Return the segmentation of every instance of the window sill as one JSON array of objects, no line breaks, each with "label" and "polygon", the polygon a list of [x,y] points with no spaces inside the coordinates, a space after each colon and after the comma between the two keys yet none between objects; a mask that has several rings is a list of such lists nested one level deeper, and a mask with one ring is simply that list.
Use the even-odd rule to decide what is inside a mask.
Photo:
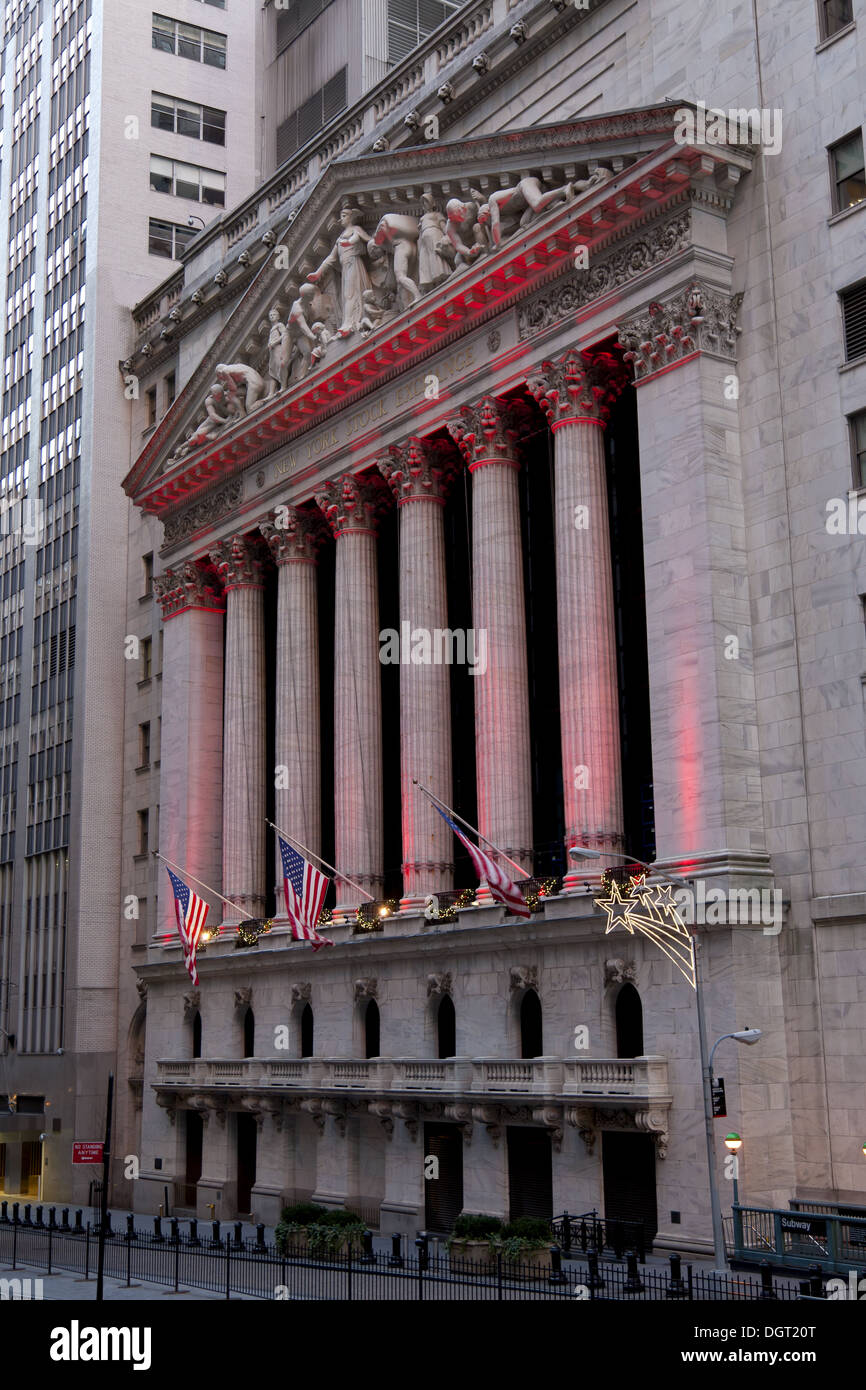
[{"label": "window sill", "polygon": [[133,862],[137,864],[146,863],[150,858],[150,852],[140,852],[133,855]]},{"label": "window sill", "polygon": [[851,33],[856,27],[856,20],[851,22],[831,35],[822,40],[816,47],[816,53],[820,53],[834,44],[841,38]]},{"label": "window sill", "polygon": [[151,602],[153,598],[153,593],[151,592],[140,596],[138,602],[140,606],[142,606]]},{"label": "window sill", "polygon": [[137,766],[134,770],[137,775],[146,773],[151,770],[151,763],[145,763]]},{"label": "window sill", "polygon": [[827,225],[833,226],[849,218],[866,207],[866,198],[857,203],[833,214],[828,218]]},{"label": "window sill", "polygon": [[152,683],[152,679],[148,677],[137,682],[137,687],[139,691],[149,689]]}]

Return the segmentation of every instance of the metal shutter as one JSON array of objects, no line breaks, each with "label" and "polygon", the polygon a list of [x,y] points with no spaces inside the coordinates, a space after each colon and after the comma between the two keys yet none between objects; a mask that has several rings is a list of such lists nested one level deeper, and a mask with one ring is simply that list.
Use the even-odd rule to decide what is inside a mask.
[{"label": "metal shutter", "polygon": [[851,361],[866,355],[866,282],[841,294],[845,337],[846,360]]},{"label": "metal shutter", "polygon": [[462,1136],[457,1126],[424,1124],[424,1156],[435,1156],[439,1163],[439,1177],[425,1180],[425,1227],[428,1231],[439,1234],[450,1233],[463,1205],[463,1143]]},{"label": "metal shutter", "polygon": [[657,1213],[654,1139],[647,1135],[611,1131],[602,1133],[602,1156],[605,1218],[608,1222],[619,1220],[642,1224],[648,1242],[652,1242],[657,1230]]},{"label": "metal shutter", "polygon": [[509,1188],[509,1211],[511,1221],[523,1216],[552,1219],[552,1156],[550,1136],[546,1130],[508,1126],[507,1133]]}]

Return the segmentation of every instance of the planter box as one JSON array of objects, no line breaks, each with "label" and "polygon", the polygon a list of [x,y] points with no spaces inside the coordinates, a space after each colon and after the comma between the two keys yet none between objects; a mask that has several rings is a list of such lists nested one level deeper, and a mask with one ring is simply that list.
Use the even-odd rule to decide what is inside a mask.
[{"label": "planter box", "polygon": [[523,1252],[514,1260],[510,1260],[503,1257],[503,1270],[520,1270],[529,1269],[549,1273],[551,1268],[551,1260],[549,1247],[537,1250],[530,1250]]},{"label": "planter box", "polygon": [[488,1240],[455,1239],[452,1243],[449,1250],[450,1267],[452,1272],[463,1273],[471,1273],[474,1267],[489,1265],[494,1259]]}]

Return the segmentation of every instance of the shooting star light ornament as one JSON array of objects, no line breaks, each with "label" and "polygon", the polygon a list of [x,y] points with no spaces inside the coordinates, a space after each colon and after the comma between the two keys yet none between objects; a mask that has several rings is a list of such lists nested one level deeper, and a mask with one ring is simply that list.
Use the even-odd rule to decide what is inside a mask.
[{"label": "shooting star light ornament", "polygon": [[606,935],[619,925],[633,934],[636,929],[651,940],[676,965],[692,988],[696,989],[694,939],[678,915],[673,890],[670,885],[647,885],[644,874],[631,876],[628,889],[624,892],[622,885],[608,871],[602,876],[607,895],[594,901],[607,915]]}]

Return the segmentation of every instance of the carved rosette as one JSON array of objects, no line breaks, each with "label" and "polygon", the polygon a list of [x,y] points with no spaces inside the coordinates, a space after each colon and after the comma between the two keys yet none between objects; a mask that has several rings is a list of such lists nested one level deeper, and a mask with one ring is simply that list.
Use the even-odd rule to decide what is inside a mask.
[{"label": "carved rosette", "polygon": [[521,403],[503,400],[487,395],[479,403],[462,407],[458,415],[446,421],[446,427],[460,450],[471,472],[485,464],[498,463],[518,467],[516,443],[525,420],[525,409],[521,409]]},{"label": "carved rosette", "polygon": [[263,588],[263,580],[261,545],[254,539],[236,535],[228,540],[218,542],[214,547],[212,555],[216,568],[222,579],[226,591],[237,588]]},{"label": "carved rosette", "polygon": [[587,351],[579,352],[571,350],[557,362],[544,361],[540,372],[532,373],[527,382],[529,390],[547,416],[553,429],[567,423],[582,422],[606,426],[611,408],[627,383],[628,375],[621,362],[610,353]]},{"label": "carved rosette", "polygon": [[382,503],[382,493],[370,481],[351,474],[324,484],[316,496],[316,501],[336,539],[347,533],[376,534],[378,516]]},{"label": "carved rosette", "polygon": [[318,561],[318,552],[325,539],[320,518],[293,507],[278,507],[270,517],[259,524],[259,529],[267,543],[276,566],[291,564],[305,564],[316,565]]},{"label": "carved rosette", "polygon": [[443,506],[455,472],[450,450],[444,442],[411,437],[404,445],[390,447],[388,454],[377,460],[377,467],[391,489],[397,501],[398,507],[418,500],[427,499]]},{"label": "carved rosette", "polygon": [[166,621],[184,611],[199,609],[223,612],[225,607],[217,573],[211,566],[189,561],[175,569],[169,569],[153,580],[156,600],[162,611],[162,619]]},{"label": "carved rosette", "polygon": [[737,321],[744,294],[731,294],[718,290],[701,280],[695,280],[666,302],[652,301],[646,314],[622,323],[618,330],[619,341],[625,349],[625,360],[632,364],[636,381],[645,380],[667,367],[702,351],[735,363],[737,355],[737,341],[741,330]]}]

